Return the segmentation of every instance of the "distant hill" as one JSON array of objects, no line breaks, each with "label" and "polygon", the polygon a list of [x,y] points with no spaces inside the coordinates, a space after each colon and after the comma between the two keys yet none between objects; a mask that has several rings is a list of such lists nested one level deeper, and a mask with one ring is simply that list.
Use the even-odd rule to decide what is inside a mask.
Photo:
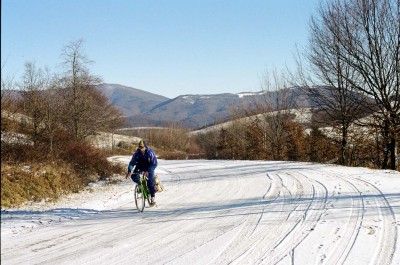
[{"label": "distant hill", "polygon": [[169,98],[151,93],[138,89],[130,87],[117,84],[111,84],[103,83],[97,87],[110,101],[114,105],[123,112],[124,115],[129,117],[130,116],[139,115],[147,112],[153,108],[154,106],[166,101],[170,99]]},{"label": "distant hill", "polygon": [[[252,106],[256,100],[263,100],[266,94],[271,98],[276,97],[276,92],[256,92],[258,93],[245,92],[237,94],[225,93],[221,94],[197,95],[182,95],[172,99],[151,93],[138,89],[116,84],[102,84],[97,87],[110,99],[111,103],[121,110],[127,117],[127,122],[126,126],[136,127],[145,126],[164,126],[169,123],[178,123],[193,129],[199,128],[211,125],[229,118],[231,114],[231,107],[246,104]],[[293,88],[289,90],[289,97],[293,99],[296,104],[299,108],[309,108],[313,104],[309,102],[300,88]]]},{"label": "distant hill", "polygon": [[149,117],[181,123],[191,128],[195,128],[203,126],[206,126],[225,119],[230,116],[230,108],[234,105],[240,104],[244,101],[236,94],[216,94],[214,95],[182,95],[157,105],[147,114]]}]

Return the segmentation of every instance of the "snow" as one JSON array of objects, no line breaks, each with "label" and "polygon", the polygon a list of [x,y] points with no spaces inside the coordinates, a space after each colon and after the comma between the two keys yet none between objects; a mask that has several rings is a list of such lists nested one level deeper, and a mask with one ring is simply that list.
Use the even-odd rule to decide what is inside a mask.
[{"label": "snow", "polygon": [[194,96],[182,96],[182,100],[183,98],[185,102],[190,104],[194,104],[196,102],[194,98],[192,97]]},{"label": "snow", "polygon": [[123,142],[133,144],[131,145],[138,143],[141,139],[142,138],[132,136],[128,136],[119,134],[102,132],[97,133],[99,134],[93,136],[89,136],[88,138],[95,147],[100,148],[110,148],[110,150],[113,146],[117,146],[119,143]]},{"label": "snow", "polygon": [[[172,161],[160,160],[156,170],[166,190],[156,195],[158,207],[146,208],[142,214],[135,209],[132,182],[121,177],[115,184],[99,183],[93,184],[85,191],[65,197],[55,203],[31,203],[17,209],[3,209],[1,213],[1,264],[400,264],[400,173],[395,171],[345,167],[322,164],[270,161],[218,161],[196,160]],[[126,164],[131,157],[121,156],[109,158]]]},{"label": "snow", "polygon": [[33,141],[29,140],[28,136],[24,134],[11,132],[1,132],[1,142],[6,142],[12,144],[23,144],[32,145],[34,144]]},{"label": "snow", "polygon": [[260,92],[242,92],[237,94],[238,97],[241,98],[251,96],[253,96],[262,95],[266,93],[263,91]]}]

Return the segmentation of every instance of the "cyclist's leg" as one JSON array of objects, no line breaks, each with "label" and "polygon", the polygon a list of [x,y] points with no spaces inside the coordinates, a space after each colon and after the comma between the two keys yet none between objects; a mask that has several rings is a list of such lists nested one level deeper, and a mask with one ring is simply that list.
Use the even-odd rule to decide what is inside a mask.
[{"label": "cyclist's leg", "polygon": [[131,173],[131,178],[134,183],[135,181],[135,183],[140,185],[140,170],[139,170],[135,168],[132,174]]},{"label": "cyclist's leg", "polygon": [[148,187],[151,197],[155,197],[155,184],[154,175],[154,171],[150,171],[148,177],[147,183]]}]

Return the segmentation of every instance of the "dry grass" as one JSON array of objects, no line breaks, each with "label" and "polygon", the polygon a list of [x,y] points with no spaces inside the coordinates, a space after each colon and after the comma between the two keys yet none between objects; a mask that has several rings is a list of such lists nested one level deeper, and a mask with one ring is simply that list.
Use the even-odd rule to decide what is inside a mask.
[{"label": "dry grass", "polygon": [[188,156],[186,152],[177,150],[170,150],[164,151],[166,150],[155,150],[157,157],[162,159],[169,160],[183,160],[188,159]]},{"label": "dry grass", "polygon": [[1,207],[16,207],[28,201],[50,201],[58,199],[61,195],[82,190],[88,183],[100,180],[112,180],[113,174],[121,174],[125,172],[125,167],[119,164],[113,164],[106,159],[107,154],[100,150],[92,147],[83,143],[71,143],[53,158],[46,157],[41,150],[33,150],[32,147],[17,145],[2,146],[1,181]]},{"label": "dry grass", "polygon": [[25,202],[30,201],[53,200],[59,198],[62,194],[66,194],[72,192],[77,192],[84,187],[84,180],[77,175],[69,165],[61,164],[45,164],[41,163],[25,164],[19,164],[13,165],[2,163],[1,166],[1,207],[11,207],[20,205]]}]

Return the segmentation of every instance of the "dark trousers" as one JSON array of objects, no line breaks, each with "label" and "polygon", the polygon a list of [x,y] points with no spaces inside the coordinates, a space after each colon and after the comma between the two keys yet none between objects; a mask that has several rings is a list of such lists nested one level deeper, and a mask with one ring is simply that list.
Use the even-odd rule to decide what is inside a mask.
[{"label": "dark trousers", "polygon": [[[155,195],[155,184],[154,175],[154,171],[148,171],[148,177],[147,184],[151,197],[154,197]],[[139,184],[139,182],[140,174],[146,170],[135,169],[133,172],[132,176],[131,174],[131,178],[135,183]]]}]

